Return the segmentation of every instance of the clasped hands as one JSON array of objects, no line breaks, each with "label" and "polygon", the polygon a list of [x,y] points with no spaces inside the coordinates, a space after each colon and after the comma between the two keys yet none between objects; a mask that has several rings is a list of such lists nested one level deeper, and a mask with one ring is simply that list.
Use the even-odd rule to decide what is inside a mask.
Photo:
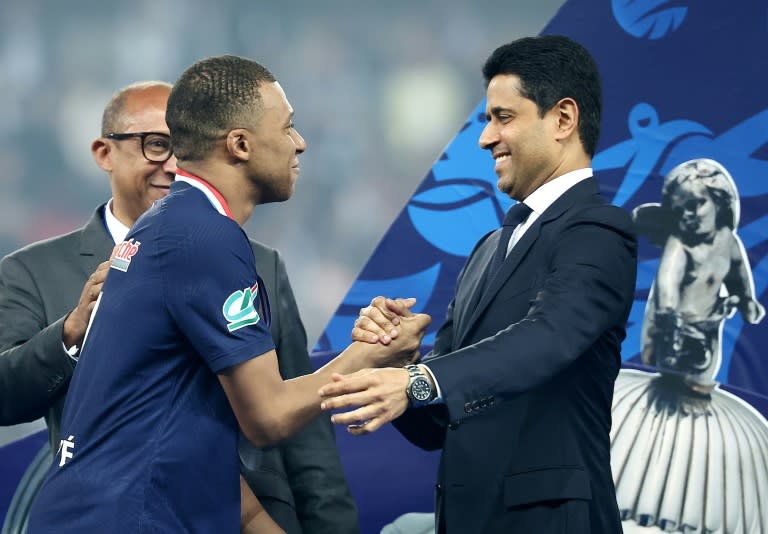
[{"label": "clasped hands", "polygon": [[[385,424],[400,416],[409,407],[406,391],[409,381],[409,374],[402,366],[419,360],[419,351],[417,347],[414,352],[407,352],[405,358],[401,357],[379,362],[392,367],[368,368],[346,375],[332,374],[333,382],[325,385],[318,391],[322,399],[321,408],[325,411],[349,409],[331,416],[332,423],[346,425],[349,432],[356,435],[368,434],[375,431]],[[418,347],[426,329],[432,321],[429,315],[412,313],[411,309],[415,303],[415,299],[390,299],[376,296],[368,307],[362,308],[352,330],[352,341],[391,347],[408,346],[416,337],[414,346]]]}]

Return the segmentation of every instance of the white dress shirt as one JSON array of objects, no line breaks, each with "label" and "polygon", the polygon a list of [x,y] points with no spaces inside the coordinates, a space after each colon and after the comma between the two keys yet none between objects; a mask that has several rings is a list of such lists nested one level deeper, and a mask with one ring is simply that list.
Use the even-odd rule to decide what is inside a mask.
[{"label": "white dress shirt", "polygon": [[105,222],[107,229],[115,244],[120,243],[125,240],[125,238],[130,229],[129,227],[125,225],[116,218],[112,212],[112,205],[113,201],[111,198],[105,206],[104,211]]},{"label": "white dress shirt", "polygon": [[544,184],[537,189],[526,198],[524,202],[532,211],[524,222],[519,225],[512,233],[507,249],[508,254],[534,222],[544,213],[544,211],[569,189],[578,183],[594,175],[591,168],[584,168],[567,173]]}]

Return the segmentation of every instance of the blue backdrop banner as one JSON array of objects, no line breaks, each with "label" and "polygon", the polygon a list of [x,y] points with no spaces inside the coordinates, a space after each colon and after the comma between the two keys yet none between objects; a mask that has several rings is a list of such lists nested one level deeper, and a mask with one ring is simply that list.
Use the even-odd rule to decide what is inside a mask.
[{"label": "blue backdrop banner", "polygon": [[[613,408],[612,463],[625,532],[661,531],[768,532],[768,359],[761,348],[768,345],[768,327],[763,319],[768,268],[768,56],[762,52],[768,43],[768,9],[763,1],[744,1],[732,6],[711,0],[573,0],[566,3],[542,33],[568,35],[586,46],[595,57],[604,81],[604,109],[601,139],[593,166],[605,197],[633,214],[640,240],[639,269],[634,303],[622,352],[625,365],[617,381]],[[424,343],[431,344],[453,294],[455,279],[472,247],[482,235],[498,227],[511,201],[497,191],[492,158],[476,144],[484,123],[484,100],[472,111],[462,129],[444,150],[375,250],[315,347],[319,361],[345,347],[357,312],[376,295],[417,297],[417,310],[435,318]],[[341,453],[368,532],[404,511],[430,511],[436,458],[410,447],[394,432],[362,439],[340,438]],[[717,239],[702,243],[696,236],[714,225]],[[367,466],[377,463],[375,477]]]}]

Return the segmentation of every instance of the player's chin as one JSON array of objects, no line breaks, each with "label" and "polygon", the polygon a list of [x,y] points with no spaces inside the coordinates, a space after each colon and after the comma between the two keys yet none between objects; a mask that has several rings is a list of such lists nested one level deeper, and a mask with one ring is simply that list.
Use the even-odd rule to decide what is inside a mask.
[{"label": "player's chin", "polygon": [[289,200],[293,194],[294,190],[293,182],[289,186],[276,190],[271,191],[269,195],[264,195],[261,202],[262,204],[278,202],[283,202]]},{"label": "player's chin", "polygon": [[285,200],[291,197],[294,193],[296,188],[296,184],[299,172],[298,173],[298,168],[294,168],[295,172],[292,173],[291,178],[287,185],[285,193],[287,196]]},{"label": "player's chin", "polygon": [[285,193],[281,199],[280,201],[286,201],[290,199],[293,195],[295,191],[295,187],[292,185]]}]

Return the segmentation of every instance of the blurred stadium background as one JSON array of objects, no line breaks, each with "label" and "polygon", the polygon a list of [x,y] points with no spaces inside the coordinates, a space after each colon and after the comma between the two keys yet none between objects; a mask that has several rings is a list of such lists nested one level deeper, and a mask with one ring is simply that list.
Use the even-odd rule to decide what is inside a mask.
[{"label": "blurred stadium background", "polygon": [[86,221],[94,207],[109,198],[108,178],[92,162],[88,145],[99,133],[101,111],[115,89],[139,79],[161,79],[172,83],[189,64],[202,57],[227,53],[247,56],[264,63],[282,83],[296,112],[296,125],[308,143],[295,196],[285,204],[259,207],[246,228],[250,236],[282,250],[312,346],[382,235],[440,153],[484,94],[480,68],[486,56],[498,45],[524,35],[537,35],[563,2],[559,0],[516,1],[392,0],[385,2],[286,0],[279,2],[235,0],[181,0],[114,2],[87,0],[1,0],[0,5],[0,256],[26,244],[74,229]]}]

